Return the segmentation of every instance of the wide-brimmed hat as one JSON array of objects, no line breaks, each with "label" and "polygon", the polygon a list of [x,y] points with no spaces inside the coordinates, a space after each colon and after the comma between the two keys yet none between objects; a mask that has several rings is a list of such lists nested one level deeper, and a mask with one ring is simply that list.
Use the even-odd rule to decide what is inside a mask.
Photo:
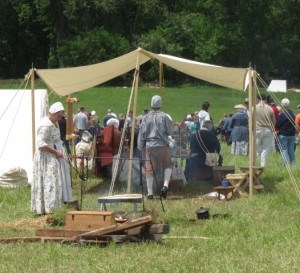
[{"label": "wide-brimmed hat", "polygon": [[92,135],[87,131],[83,131],[81,134],[81,140],[83,140],[85,142],[90,142],[92,138]]},{"label": "wide-brimmed hat", "polygon": [[246,109],[246,107],[244,105],[240,104],[236,105],[235,104],[234,109]]}]

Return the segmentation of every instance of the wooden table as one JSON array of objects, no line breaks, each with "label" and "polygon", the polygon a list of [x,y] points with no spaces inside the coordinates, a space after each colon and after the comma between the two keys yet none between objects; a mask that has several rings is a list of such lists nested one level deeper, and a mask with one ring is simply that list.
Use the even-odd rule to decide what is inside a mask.
[{"label": "wooden table", "polygon": [[[260,182],[260,178],[264,170],[264,167],[258,166],[252,166],[253,170],[253,188],[257,190],[260,189],[264,189],[264,187]],[[240,169],[242,172],[247,174],[246,179],[247,180],[245,184],[244,185],[244,189],[248,187],[249,187],[249,183],[250,181],[249,177],[250,173],[250,167],[248,166],[242,166],[244,167],[240,167]]]}]

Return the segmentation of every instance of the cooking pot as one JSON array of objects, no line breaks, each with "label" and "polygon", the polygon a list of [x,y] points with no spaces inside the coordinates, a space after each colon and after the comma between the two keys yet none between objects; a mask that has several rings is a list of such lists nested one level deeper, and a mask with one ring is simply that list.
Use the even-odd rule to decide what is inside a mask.
[{"label": "cooking pot", "polygon": [[209,219],[210,215],[209,212],[209,208],[207,208],[199,207],[201,208],[195,211],[195,212],[197,216],[198,219]]}]

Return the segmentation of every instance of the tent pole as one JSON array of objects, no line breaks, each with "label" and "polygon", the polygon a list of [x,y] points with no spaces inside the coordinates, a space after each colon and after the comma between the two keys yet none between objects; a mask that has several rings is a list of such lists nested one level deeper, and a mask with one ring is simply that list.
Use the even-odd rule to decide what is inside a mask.
[{"label": "tent pole", "polygon": [[32,66],[31,73],[31,99],[32,117],[32,156],[34,156],[35,152],[36,143],[35,134],[35,100],[35,87],[34,82],[35,84],[34,70]]},{"label": "tent pole", "polygon": [[132,170],[132,165],[133,153],[135,132],[136,118],[136,111],[137,101],[138,91],[139,75],[139,71],[140,67],[139,62],[139,53],[137,57],[137,60],[135,73],[136,73],[134,85],[134,92],[133,109],[132,122],[131,133],[130,150],[128,166],[129,166],[128,172],[127,189],[127,193],[130,193],[131,191]]},{"label": "tent pole", "polygon": [[[66,124],[66,139],[70,141],[70,146],[72,150],[72,154],[75,151],[74,140],[72,136],[73,130],[74,132],[73,125],[73,120],[72,115],[73,113],[72,108],[73,110],[72,103],[75,101],[70,98],[70,96],[69,94],[66,98],[67,109]],[[74,165],[76,163],[74,159]]]},{"label": "tent pole", "polygon": [[163,64],[160,60],[159,65],[159,88],[161,89],[163,86],[163,71],[162,73],[163,68]]},{"label": "tent pole", "polygon": [[255,72],[250,66],[248,71],[249,83],[248,97],[249,101],[249,194],[250,200],[253,196],[253,179],[254,173],[253,166],[255,165],[256,153],[256,113],[255,108],[256,110],[255,99],[255,91],[256,93],[255,87],[253,90],[253,76]]}]

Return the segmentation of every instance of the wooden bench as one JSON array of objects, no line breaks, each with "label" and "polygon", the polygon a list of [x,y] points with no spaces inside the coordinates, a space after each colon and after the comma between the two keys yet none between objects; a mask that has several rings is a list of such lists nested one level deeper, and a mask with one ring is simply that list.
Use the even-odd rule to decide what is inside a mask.
[{"label": "wooden bench", "polygon": [[245,182],[246,184],[247,178],[247,174],[243,173],[239,173],[241,174],[227,174],[225,179],[229,181],[231,185],[235,187],[235,189],[233,189],[232,193],[228,193],[228,198],[230,198],[233,194],[233,193],[237,192],[242,196],[246,195],[245,194],[242,187]]},{"label": "wooden bench", "polygon": [[100,197],[99,196],[98,201],[102,206],[103,210],[106,211],[107,209],[106,205],[108,204],[117,203],[132,203],[134,207],[133,208],[132,213],[136,213],[137,211],[137,205],[142,203],[143,201],[143,195],[141,194],[122,194],[120,195],[115,195]]},{"label": "wooden bench", "polygon": [[[220,200],[221,191],[222,192],[224,192],[225,198],[225,200],[227,200],[231,198],[234,192],[234,190],[237,188],[234,186],[225,186],[227,187],[221,186],[217,186],[213,188],[216,190],[217,190],[218,194],[218,199]],[[229,195],[230,193],[230,197]]]}]

